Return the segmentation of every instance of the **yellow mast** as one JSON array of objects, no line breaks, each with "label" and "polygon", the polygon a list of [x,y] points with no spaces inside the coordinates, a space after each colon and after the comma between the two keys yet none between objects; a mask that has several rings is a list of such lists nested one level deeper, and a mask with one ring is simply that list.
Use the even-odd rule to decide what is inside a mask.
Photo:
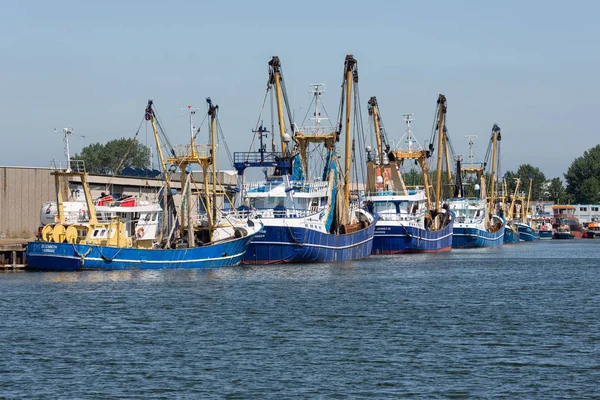
[{"label": "yellow mast", "polygon": [[88,210],[89,226],[94,227],[98,223],[92,196],[88,186],[87,177],[87,173],[82,171],[79,175],[82,182],[82,185],[84,189],[85,197]]},{"label": "yellow mast", "polygon": [[58,172],[55,172],[55,185],[57,196],[57,215],[55,218],[57,223],[63,223],[65,222],[65,218],[63,200],[61,184],[60,176]]},{"label": "yellow mast", "polygon": [[375,134],[377,149],[377,153],[379,165],[383,165],[383,150],[380,132],[379,117],[377,100],[375,96],[372,96],[368,102],[369,108],[369,112],[372,114],[374,123]]},{"label": "yellow mast", "polygon": [[[212,195],[213,197],[212,202],[213,208],[212,206],[213,219],[216,219],[217,210],[216,207],[216,153],[215,131],[215,127],[216,113],[219,106],[214,106],[208,97],[207,101],[209,105],[208,115],[210,116],[211,120],[211,153],[212,183]],[[209,213],[208,209],[206,213]]]},{"label": "yellow mast", "polygon": [[495,210],[494,202],[495,188],[496,160],[497,156],[497,131],[493,129],[492,140],[492,156],[491,177],[489,203],[489,211],[492,212]]},{"label": "yellow mast", "polygon": [[418,161],[422,170],[424,185],[426,196],[426,204],[427,210],[431,210],[430,188],[429,176],[426,163],[425,162],[425,157],[420,157]]},{"label": "yellow mast", "polygon": [[[145,119],[150,121],[152,127],[157,149],[158,154],[164,177],[166,186],[166,192],[163,198],[164,204],[164,208],[162,213],[161,222],[161,227],[165,227],[167,224],[167,212],[168,197],[170,194],[171,189],[168,171],[165,159],[163,154],[157,129],[153,107],[153,100],[148,100],[148,104],[145,113]],[[162,242],[163,236],[163,228],[161,228],[159,234],[158,238],[159,242]]]},{"label": "yellow mast", "polygon": [[444,139],[443,141],[444,132],[443,130],[445,122],[445,114],[447,110],[446,105],[446,99],[444,95],[440,93],[438,100],[439,109],[438,118],[438,157],[437,161],[436,182],[436,203],[435,207],[436,211],[439,211],[441,207],[441,188],[442,166],[442,159],[444,150],[443,145]]},{"label": "yellow mast", "polygon": [[516,178],[516,185],[514,194],[512,198],[509,210],[509,215],[512,220],[514,217],[514,206],[518,191],[518,190],[520,183],[520,179],[518,178]]},{"label": "yellow mast", "polygon": [[448,133],[444,132],[444,141],[443,145],[445,153],[445,158],[447,171],[447,179],[448,179],[447,183],[450,184],[452,181],[452,172],[450,164],[450,158],[448,140],[447,134]]},{"label": "yellow mast", "polygon": [[[347,55],[345,62],[345,73],[346,95],[346,122],[345,120],[346,140],[345,167],[344,176],[345,203],[349,205],[350,199],[350,192],[351,148],[351,115],[352,108],[351,108],[353,73],[356,61],[352,55]],[[358,76],[356,76],[356,80],[358,80]]]},{"label": "yellow mast", "polygon": [[165,160],[163,154],[157,129],[155,119],[154,112],[152,108],[153,102],[152,100],[148,100],[148,105],[146,109],[145,118],[151,122],[152,127],[159,157],[159,159],[168,188],[169,185],[169,181],[167,168]]},{"label": "yellow mast", "polygon": [[532,182],[533,180],[530,176],[529,180],[530,182],[528,196],[527,202],[527,206],[525,210],[525,217],[523,220],[524,223],[527,223],[526,218],[527,220],[527,214],[529,211],[531,194],[532,192]]},{"label": "yellow mast", "polygon": [[269,61],[269,64],[272,68],[271,74],[270,83],[275,85],[276,100],[277,104],[278,118],[280,132],[282,151],[285,156],[287,153],[287,144],[284,140],[285,130],[285,125],[283,111],[283,107],[281,91],[281,72],[280,68],[281,66],[279,58],[277,56],[273,56],[271,61]]}]

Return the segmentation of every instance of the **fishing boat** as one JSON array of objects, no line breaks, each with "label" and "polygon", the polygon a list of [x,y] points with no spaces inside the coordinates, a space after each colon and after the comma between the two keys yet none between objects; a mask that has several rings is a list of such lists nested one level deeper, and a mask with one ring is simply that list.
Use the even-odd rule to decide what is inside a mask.
[{"label": "fishing boat", "polygon": [[[564,236],[559,238],[568,238],[567,229],[570,232],[574,239],[579,239],[583,236],[581,224],[574,214],[575,212],[575,207],[571,205],[552,205],[553,215],[553,225],[554,233],[553,238],[557,239],[557,236]],[[560,235],[556,234],[560,232]]]},{"label": "fishing boat", "polygon": [[[257,130],[260,146],[258,151],[234,153],[234,164],[238,174],[238,194],[236,205],[239,211],[246,212],[264,225],[264,229],[253,238],[244,257],[243,264],[267,264],[325,262],[339,262],[364,258],[371,254],[374,233],[377,217],[369,213],[359,202],[357,192],[351,193],[351,166],[352,144],[351,125],[353,104],[357,104],[357,91],[353,91],[353,85],[358,83],[357,62],[351,54],[345,58],[342,98],[338,126],[330,129],[320,125],[319,99],[322,92],[318,84],[313,91],[316,127],[309,129],[300,129],[293,123],[285,89],[279,57],[273,57],[269,63],[269,79],[267,91],[274,90],[276,101],[281,151],[276,151],[274,138],[269,153],[262,139],[269,132],[260,125]],[[309,170],[309,147],[318,145],[325,152],[322,168]],[[263,169],[266,178],[262,181],[246,183],[246,170],[253,167]],[[343,170],[336,143],[342,139],[345,146]],[[287,108],[291,135],[287,133],[283,107],[284,101]],[[318,174],[317,178],[308,178]]]},{"label": "fishing boat", "polygon": [[544,212],[544,205],[540,204],[536,206],[536,212],[531,217],[531,225],[534,230],[537,234],[540,240],[547,240],[552,239],[553,235],[552,218],[549,213]]},{"label": "fishing boat", "polygon": [[[512,244],[521,242],[518,228],[513,224],[514,220],[514,202],[519,186],[520,180],[518,180],[515,189],[514,194],[509,194],[509,190],[506,179],[506,173],[501,181],[502,181],[501,189],[495,197],[497,202],[495,205],[498,215],[505,219],[504,235],[503,242],[505,244]],[[477,136],[467,136],[473,138]],[[499,184],[501,179],[497,179]],[[472,147],[472,143],[470,143],[470,147]]]},{"label": "fishing boat", "polygon": [[537,234],[540,240],[547,240],[553,238],[553,232],[552,225],[549,218],[539,218],[535,219],[534,218],[535,230]]},{"label": "fishing boat", "polygon": [[[505,220],[502,215],[498,215],[495,210],[494,192],[495,188],[495,179],[491,179],[491,188],[489,198],[486,193],[485,167],[487,163],[477,166],[471,161],[471,165],[467,167],[462,167],[461,158],[457,157],[456,177],[454,197],[449,200],[450,210],[454,212],[456,217],[454,225],[452,246],[456,248],[489,247],[500,245],[504,242]],[[501,138],[500,128],[494,123],[490,142],[492,159],[491,164],[491,177],[495,177],[497,160],[497,145]],[[475,198],[464,198],[464,190],[462,186],[462,174],[471,174],[476,175]]]},{"label": "fishing boat", "polygon": [[575,236],[571,230],[569,224],[565,222],[567,221],[562,221],[562,223],[559,223],[558,227],[556,229],[553,234],[553,238],[556,239],[573,239],[576,237]]},{"label": "fishing boat", "polygon": [[[415,253],[448,251],[452,248],[453,215],[448,211],[447,206],[436,200],[432,208],[427,159],[431,156],[431,152],[422,148],[414,138],[410,129],[413,114],[404,114],[407,129],[405,135],[400,139],[398,148],[392,150],[380,114],[376,97],[369,99],[369,114],[373,121],[376,143],[376,152],[372,155],[372,149],[368,147],[366,201],[372,203],[374,210],[379,217],[376,226],[373,244],[373,254]],[[401,170],[402,164],[406,161],[419,163],[425,188],[407,188]],[[438,154],[441,164],[442,154],[442,147],[440,144]],[[444,115],[441,111],[438,116],[443,119]],[[440,133],[440,143],[443,139],[443,133]],[[441,174],[441,168],[436,173]],[[401,145],[406,142],[406,147]]]},{"label": "fishing boat", "polygon": [[531,221],[528,214],[530,207],[530,202],[532,190],[532,184],[533,180],[531,176],[529,178],[529,189],[526,203],[524,196],[519,197],[520,203],[519,211],[520,213],[520,218],[515,224],[519,231],[521,241],[535,241],[539,240],[539,235],[533,227]]},{"label": "fishing boat", "polygon": [[[171,165],[182,170],[183,194],[187,210],[178,217],[172,194],[167,166],[158,139],[153,103],[149,100],[145,114],[145,119],[152,122],[166,185],[160,208],[152,206],[131,215],[139,217],[128,220],[122,219],[121,212],[104,219],[97,218],[100,207],[95,204],[90,191],[84,162],[80,160],[68,160],[66,169],[55,168],[54,173],[57,192],[57,214],[55,223],[46,225],[43,229],[39,240],[28,243],[26,254],[28,268],[53,271],[145,269],[176,268],[200,268],[234,266],[240,263],[249,243],[261,228],[260,224],[250,221],[238,220],[222,223],[208,216],[209,223],[205,225],[195,223],[191,211],[192,198],[191,193],[192,181],[188,166],[194,163],[202,165],[205,179],[211,166],[214,181],[215,168],[213,155],[215,151],[214,128],[210,146],[195,146],[193,135],[185,153],[171,153],[175,156],[167,160]],[[86,221],[67,220],[64,209],[63,187],[73,180],[79,180],[83,189],[86,206]],[[208,180],[204,179],[204,201],[210,201],[211,195]],[[215,112],[214,107],[209,107],[209,112]],[[214,126],[214,113],[211,117]]]}]

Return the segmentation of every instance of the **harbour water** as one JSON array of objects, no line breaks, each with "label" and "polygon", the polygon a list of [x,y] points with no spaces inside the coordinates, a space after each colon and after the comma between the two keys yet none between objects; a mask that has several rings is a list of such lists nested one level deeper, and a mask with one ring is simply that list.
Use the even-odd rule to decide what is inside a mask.
[{"label": "harbour water", "polygon": [[569,399],[599,398],[600,390],[600,240],[533,242],[436,254],[376,256],[355,263],[240,267],[227,269],[54,273],[0,273],[0,398],[225,398],[229,399],[360,398],[546,398]]}]

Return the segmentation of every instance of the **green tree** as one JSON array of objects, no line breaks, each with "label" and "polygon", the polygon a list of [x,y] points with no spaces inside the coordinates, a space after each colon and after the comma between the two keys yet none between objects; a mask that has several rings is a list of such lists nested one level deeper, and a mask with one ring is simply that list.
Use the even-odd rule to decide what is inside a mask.
[{"label": "green tree", "polygon": [[568,201],[567,194],[563,184],[559,177],[555,177],[548,181],[548,184],[546,189],[549,199],[553,201],[557,204],[563,204]]},{"label": "green tree", "polygon": [[126,167],[139,168],[147,168],[149,163],[150,151],[149,147],[142,144],[135,140],[124,138],[109,141],[105,144],[97,143],[91,144],[83,148],[80,153],[75,155],[72,159],[83,160],[85,161],[86,170],[91,173],[102,174],[113,174],[118,167],[121,170]]},{"label": "green tree", "polygon": [[513,194],[516,184],[516,178],[520,179],[519,191],[523,191],[528,195],[530,178],[532,179],[532,187],[531,200],[538,200],[542,199],[544,191],[544,186],[546,183],[546,178],[544,174],[540,169],[529,164],[521,164],[516,172],[508,171],[506,174],[507,184],[509,192]]},{"label": "green tree", "polygon": [[405,183],[405,185],[410,186],[423,186],[423,181],[422,172],[419,170],[415,168],[411,168],[407,171],[403,171],[403,179]]},{"label": "green tree", "polygon": [[598,203],[600,196],[600,182],[598,178],[600,177],[600,145],[598,145],[584,152],[583,156],[576,158],[572,163],[567,172],[564,176],[567,184],[566,188],[567,194],[571,196],[576,203]]}]

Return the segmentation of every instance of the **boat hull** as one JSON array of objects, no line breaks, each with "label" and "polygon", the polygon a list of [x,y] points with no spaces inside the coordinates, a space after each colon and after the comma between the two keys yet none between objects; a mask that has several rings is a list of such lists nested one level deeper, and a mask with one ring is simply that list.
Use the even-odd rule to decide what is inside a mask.
[{"label": "boat hull", "polygon": [[536,241],[540,239],[538,233],[533,230],[529,225],[521,224],[517,225],[518,229],[521,242],[522,241]]},{"label": "boat hull", "polygon": [[540,240],[548,240],[553,238],[553,232],[550,230],[540,230],[537,232]]},{"label": "boat hull", "polygon": [[28,269],[55,271],[100,270],[155,269],[198,268],[209,268],[234,266],[240,263],[247,248],[254,235],[252,234],[247,236],[228,240],[200,247],[185,249],[148,249],[122,248],[84,244],[54,243],[39,241],[30,242],[27,246],[26,257]]},{"label": "boat hull", "polygon": [[574,239],[575,237],[575,235],[573,233],[569,232],[556,232],[553,234],[553,238],[556,239]]},{"label": "boat hull", "polygon": [[376,223],[373,222],[367,227],[351,234],[331,234],[304,227],[264,226],[263,230],[255,236],[249,245],[243,259],[243,264],[273,264],[296,263],[331,262],[341,262],[365,258],[371,254]]},{"label": "boat hull", "polygon": [[489,232],[485,230],[473,227],[457,227],[455,226],[453,230],[452,243],[452,248],[466,248],[489,247],[497,246],[502,244],[504,239],[504,228],[500,229],[496,232]]},{"label": "boat hull", "polygon": [[503,244],[517,243],[520,242],[520,236],[518,231],[514,231],[514,230],[507,226],[506,225],[504,232]]},{"label": "boat hull", "polygon": [[376,227],[373,242],[372,254],[420,253],[423,252],[437,252],[450,251],[452,246],[453,220],[445,227],[438,231],[432,231],[408,225],[384,225]]}]

